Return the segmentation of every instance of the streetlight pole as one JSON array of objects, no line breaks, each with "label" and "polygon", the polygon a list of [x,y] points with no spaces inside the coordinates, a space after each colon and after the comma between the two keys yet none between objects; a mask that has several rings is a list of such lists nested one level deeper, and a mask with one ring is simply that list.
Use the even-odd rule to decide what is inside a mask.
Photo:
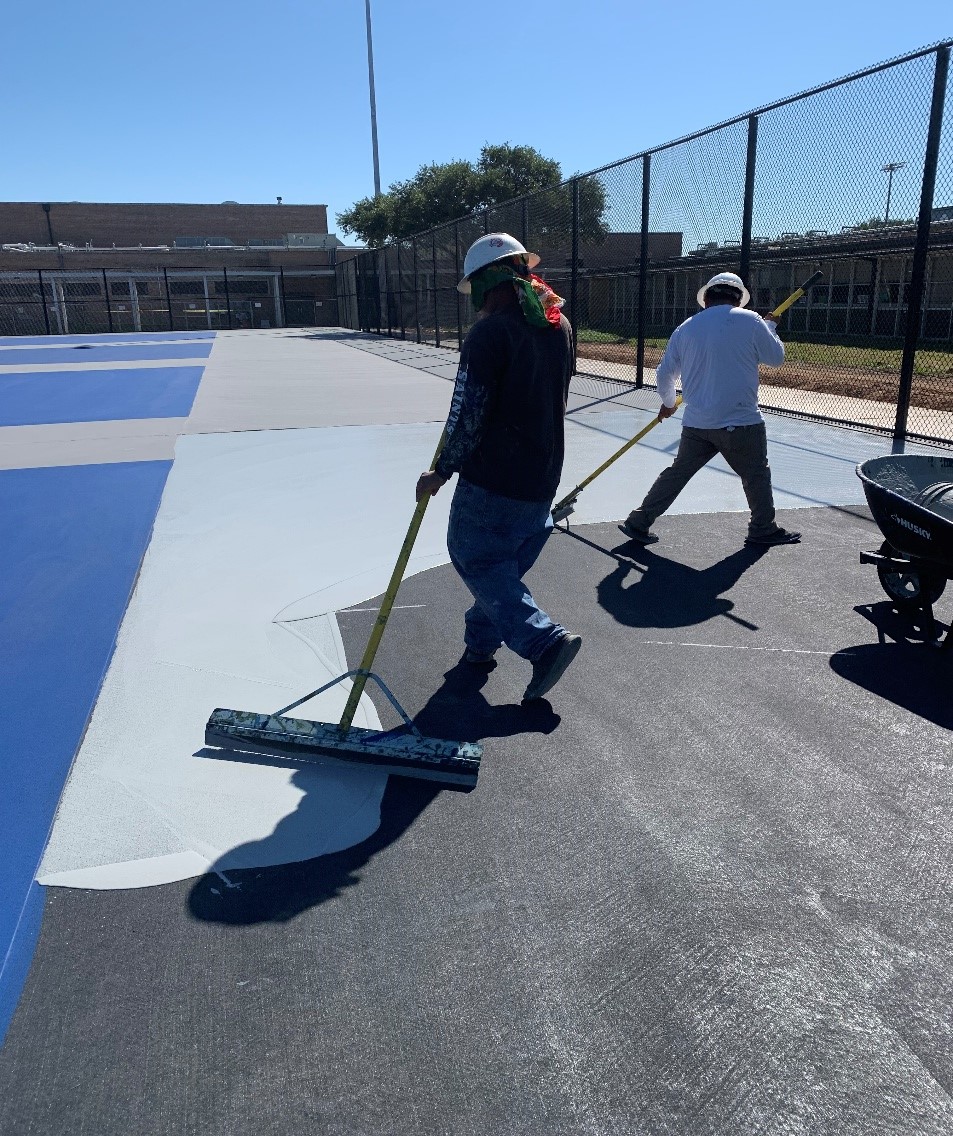
[{"label": "streetlight pole", "polygon": [[889,162],[882,167],[882,172],[888,173],[888,184],[884,223],[889,223],[889,215],[893,173],[906,167],[906,162],[900,162]]},{"label": "streetlight pole", "polygon": [[371,125],[374,177],[375,197],[379,197],[381,193],[378,147],[375,86],[374,77],[371,18],[370,0],[365,0],[369,88]]}]

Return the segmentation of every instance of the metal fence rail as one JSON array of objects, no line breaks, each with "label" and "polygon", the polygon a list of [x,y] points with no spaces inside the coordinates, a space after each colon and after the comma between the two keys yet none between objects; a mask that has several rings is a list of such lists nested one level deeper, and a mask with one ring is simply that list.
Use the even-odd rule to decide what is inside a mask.
[{"label": "metal fence rail", "polygon": [[713,273],[739,271],[753,295],[752,306],[766,312],[819,268],[825,279],[781,320],[788,358],[781,369],[762,373],[764,404],[779,411],[911,437],[953,442],[953,94],[948,80],[951,41],[882,64],[565,182],[342,262],[336,267],[340,320],[345,327],[456,348],[475,318],[468,299],[456,292],[465,250],[483,232],[508,231],[543,257],[539,271],[566,300],[565,312],[577,333],[577,371],[628,381],[637,387],[654,384],[654,368],[674,327],[697,310],[696,291]]},{"label": "metal fence rail", "polygon": [[338,326],[341,321],[329,271],[259,269],[218,266],[206,268],[115,268],[0,271],[0,335],[29,335],[312,326]]}]

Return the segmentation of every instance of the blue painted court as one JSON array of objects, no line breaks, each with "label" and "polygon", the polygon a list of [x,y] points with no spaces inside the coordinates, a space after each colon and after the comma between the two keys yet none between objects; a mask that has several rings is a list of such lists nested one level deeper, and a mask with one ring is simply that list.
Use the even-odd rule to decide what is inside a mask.
[{"label": "blue painted court", "polygon": [[33,882],[63,786],[97,697],[150,534],[171,462],[134,463],[0,471],[0,528],[7,536],[0,544],[0,719],[3,723],[4,746],[0,764],[0,1038],[12,1013],[29,963],[39,923],[42,890]]},{"label": "blue painted court", "polygon": [[216,333],[212,330],[184,331],[80,334],[29,336],[0,336],[0,347],[36,345],[51,346],[87,343],[172,342],[199,339],[214,339]]},{"label": "blue painted court", "polygon": [[[0,719],[3,723],[3,749],[0,755],[0,1035],[2,1039],[28,971],[42,916],[44,889],[34,882],[60,796],[99,692],[150,535],[171,461],[145,461],[0,471],[0,563]],[[187,417],[205,369],[201,366],[115,367],[119,361],[208,358],[215,332],[174,332],[153,334],[1,338],[0,366],[58,364],[64,369],[0,372],[0,427],[76,422]],[[74,369],[78,362],[103,366]]]},{"label": "blue painted court", "polygon": [[212,348],[212,341],[206,338],[201,340],[185,342],[123,343],[89,346],[65,344],[61,347],[0,348],[0,366],[16,366],[50,364],[71,365],[75,363],[109,363],[123,361],[208,358]]},{"label": "blue painted court", "polygon": [[173,367],[73,370],[0,373],[0,426],[150,418],[183,417],[189,414],[204,368],[198,367]]}]

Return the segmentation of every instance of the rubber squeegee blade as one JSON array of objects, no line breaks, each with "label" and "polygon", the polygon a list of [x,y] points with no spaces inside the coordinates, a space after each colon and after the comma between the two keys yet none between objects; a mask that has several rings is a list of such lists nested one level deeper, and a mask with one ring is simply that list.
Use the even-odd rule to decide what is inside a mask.
[{"label": "rubber squeegee blade", "polygon": [[476,786],[483,749],[479,743],[429,738],[405,727],[387,732],[351,727],[343,733],[336,724],[219,708],[213,711],[206,725],[205,745],[235,751],[277,757],[293,762],[334,765],[360,765],[382,769],[391,774],[440,781],[463,790]]}]

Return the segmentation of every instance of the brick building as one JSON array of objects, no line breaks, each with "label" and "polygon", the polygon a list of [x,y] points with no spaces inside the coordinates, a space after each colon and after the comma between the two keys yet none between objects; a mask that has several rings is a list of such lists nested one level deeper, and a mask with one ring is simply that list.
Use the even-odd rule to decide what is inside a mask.
[{"label": "brick building", "polygon": [[307,326],[337,324],[334,264],[356,254],[328,231],[326,205],[206,204],[43,202],[0,202],[0,334],[165,330],[169,328]]}]

